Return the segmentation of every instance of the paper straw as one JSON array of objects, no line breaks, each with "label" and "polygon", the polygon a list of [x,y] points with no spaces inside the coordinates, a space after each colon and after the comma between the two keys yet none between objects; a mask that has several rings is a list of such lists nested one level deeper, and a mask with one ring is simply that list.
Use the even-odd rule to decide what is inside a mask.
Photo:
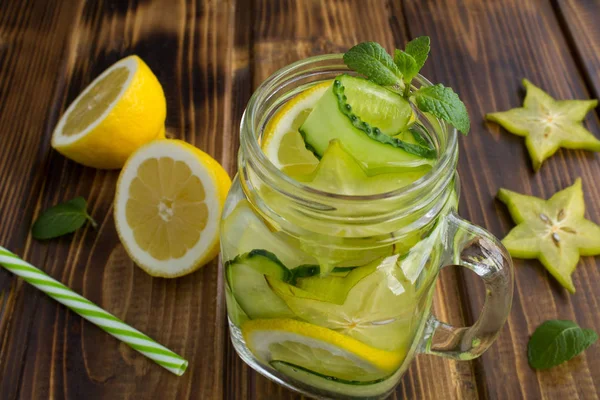
[{"label": "paper straw", "polygon": [[119,319],[73,291],[64,285],[49,276],[39,269],[24,261],[0,245],[0,264],[13,273],[81,316],[99,327],[114,337],[122,341],[134,349],[176,375],[181,376],[187,368],[188,362],[180,356],[156,342],[146,335],[127,325]]}]

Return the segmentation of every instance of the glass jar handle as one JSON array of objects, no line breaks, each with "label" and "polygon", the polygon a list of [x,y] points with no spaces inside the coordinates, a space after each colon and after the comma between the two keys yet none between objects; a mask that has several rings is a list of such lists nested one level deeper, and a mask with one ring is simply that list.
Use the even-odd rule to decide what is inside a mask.
[{"label": "glass jar handle", "polygon": [[474,272],[483,279],[486,289],[484,306],[478,319],[471,327],[456,327],[440,321],[432,314],[427,322],[426,330],[422,347],[422,352],[460,360],[469,360],[477,357],[487,350],[496,338],[504,324],[510,311],[513,293],[513,270],[512,261],[506,249],[495,237],[483,229],[472,224],[452,212],[447,217],[449,227],[446,246],[450,249],[450,259],[446,265],[459,265],[467,268]]}]

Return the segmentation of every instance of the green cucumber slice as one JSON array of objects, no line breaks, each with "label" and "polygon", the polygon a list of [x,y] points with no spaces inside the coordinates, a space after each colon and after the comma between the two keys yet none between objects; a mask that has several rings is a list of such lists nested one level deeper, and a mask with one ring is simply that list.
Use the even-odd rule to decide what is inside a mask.
[{"label": "green cucumber slice", "polygon": [[268,284],[279,296],[285,299],[285,295],[291,295],[297,298],[316,300],[323,302],[340,305],[344,303],[350,291],[359,281],[375,271],[377,265],[370,265],[353,269],[347,276],[343,277],[329,275],[324,277],[314,276],[303,278],[295,278],[296,287],[279,279],[274,279],[270,277],[266,278]]},{"label": "green cucumber slice", "polygon": [[274,293],[266,282],[265,277],[270,277],[278,281],[288,281],[292,276],[290,272],[277,258],[274,254],[264,250],[254,250],[248,253],[238,256],[226,264],[226,276],[236,301],[247,316],[253,319],[258,318],[279,318],[294,317],[293,313],[281,299]]},{"label": "green cucumber slice", "polygon": [[275,369],[286,376],[310,386],[336,393],[344,395],[365,397],[367,398],[371,396],[379,398],[380,395],[394,388],[398,381],[400,373],[396,373],[390,378],[372,381],[351,381],[324,375],[296,365],[282,361],[270,361],[270,365]]},{"label": "green cucumber slice", "polygon": [[[321,270],[319,265],[302,265],[290,271],[293,276],[290,282],[294,286],[299,278],[307,278],[320,275]],[[342,277],[346,277],[349,273],[357,267],[335,267],[329,272],[328,276]]]},{"label": "green cucumber slice", "polygon": [[405,98],[370,81],[359,77],[355,77],[348,75],[342,75],[337,78],[341,83],[342,87],[334,88],[334,93],[340,93],[342,102],[351,105],[351,113],[374,128],[375,127],[379,128],[381,132],[389,136],[395,135],[399,132],[405,130],[416,121],[416,116],[410,104]]},{"label": "green cucumber slice", "polygon": [[229,285],[225,285],[225,292],[226,304],[230,321],[235,325],[239,327],[246,321],[249,319],[245,312],[243,311],[238,303],[234,297],[231,289]]},{"label": "green cucumber slice", "polygon": [[276,369],[282,372],[282,366],[286,366],[290,368],[297,369],[331,381],[340,383],[348,385],[362,385],[360,386],[371,385],[377,383],[382,382],[386,380],[386,378],[379,379],[370,381],[348,380],[322,374],[300,366],[290,363],[283,361],[275,360],[270,362],[270,365]]},{"label": "green cucumber slice", "polygon": [[359,281],[374,271],[376,267],[375,265],[356,268],[343,277],[335,276],[331,274],[324,277],[316,276],[302,278],[298,278],[296,282],[296,287],[305,291],[313,294],[321,300],[340,305],[344,303],[349,292]]},{"label": "green cucumber slice", "polygon": [[[343,74],[334,80],[334,84],[323,95],[299,130],[303,137],[307,146],[319,158],[323,156],[332,139],[339,139],[351,155],[363,165],[370,174],[375,174],[432,165],[437,153],[430,148],[405,142],[392,136],[407,128],[412,118],[412,109],[409,102],[401,96],[364,79]],[[372,125],[368,121],[374,121],[385,126],[385,131]]]}]

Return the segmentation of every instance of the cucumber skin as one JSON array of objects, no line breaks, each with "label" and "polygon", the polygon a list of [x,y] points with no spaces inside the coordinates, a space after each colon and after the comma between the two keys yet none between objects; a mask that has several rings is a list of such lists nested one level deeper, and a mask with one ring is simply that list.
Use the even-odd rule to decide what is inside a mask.
[{"label": "cucumber skin", "polygon": [[[227,282],[232,292],[234,298],[237,302],[241,309],[249,318],[269,318],[285,316],[291,318],[294,314],[276,294],[272,292],[267,283],[265,275],[271,276],[279,280],[288,281],[292,278],[292,274],[278,258],[272,253],[262,249],[256,249],[247,253],[239,255],[225,264]],[[240,267],[248,268],[252,270],[253,278],[247,275],[245,280],[236,280],[241,282],[242,288],[246,284],[259,276],[264,282],[264,288],[269,292],[261,292],[263,297],[266,296],[270,302],[270,306],[264,309],[257,309],[255,306],[261,302],[256,299],[252,300],[245,291],[235,284],[234,271],[236,264],[241,264]],[[273,316],[266,311],[274,311]],[[263,285],[257,284],[256,288]]]},{"label": "cucumber skin", "polygon": [[327,380],[333,382],[350,385],[358,385],[363,386],[370,385],[378,383],[385,381],[388,377],[370,381],[354,381],[342,379],[327,375],[322,374],[311,370],[285,361],[278,360],[274,360],[270,362],[271,366],[277,370],[279,370],[276,365],[284,365],[288,367],[300,370],[312,375],[314,375]]},{"label": "cucumber skin", "polygon": [[282,272],[282,276],[277,278],[285,282],[289,282],[292,278],[292,272],[278,259],[276,255],[266,250],[262,249],[255,249],[247,253],[239,255],[235,257],[231,260],[226,262],[224,266],[227,272],[227,278],[231,286],[230,266],[236,263],[241,262],[245,262],[252,261],[258,257],[262,257],[266,258],[272,262],[279,266]]},{"label": "cucumber skin", "polygon": [[[407,153],[428,159],[435,159],[437,156],[435,149],[406,142],[383,133],[379,128],[370,126],[367,122],[362,121],[359,116],[353,114],[351,105],[347,103],[342,80],[346,77],[354,79],[360,79],[349,75],[343,74],[335,78],[333,85],[333,93],[336,97],[337,104],[340,112],[351,122],[352,126],[380,144],[384,144],[404,150]],[[325,151],[320,151],[311,144],[309,136],[304,128],[300,126],[299,131],[303,138],[307,149],[312,152],[319,160]]]},{"label": "cucumber skin", "polygon": [[[306,278],[321,274],[320,273],[320,265],[315,265],[307,264],[305,265],[301,265],[295,268],[290,271],[292,276],[288,283],[296,285],[298,278]],[[330,273],[343,273],[351,271],[357,267],[352,266],[350,267],[334,267]]]}]

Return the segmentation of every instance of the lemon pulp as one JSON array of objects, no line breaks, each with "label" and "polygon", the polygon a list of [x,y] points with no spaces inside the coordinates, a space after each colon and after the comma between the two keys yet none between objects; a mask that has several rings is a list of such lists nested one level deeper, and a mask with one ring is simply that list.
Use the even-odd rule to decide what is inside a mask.
[{"label": "lemon pulp", "polygon": [[85,94],[82,97],[77,104],[76,108],[69,114],[62,133],[67,136],[71,136],[80,132],[97,120],[107,111],[110,106],[117,98],[121,92],[129,76],[129,71],[124,67],[118,67],[113,70],[103,78]]},{"label": "lemon pulp", "polygon": [[141,248],[147,251],[156,259],[165,260],[171,257],[176,258],[182,257],[198,240],[202,231],[206,226],[208,210],[204,202],[205,196],[204,187],[198,178],[192,175],[189,167],[184,163],[168,157],[162,157],[158,159],[148,159],[138,168],[138,175],[133,181],[129,189],[129,197],[126,210],[127,221],[134,231],[134,236]]}]

